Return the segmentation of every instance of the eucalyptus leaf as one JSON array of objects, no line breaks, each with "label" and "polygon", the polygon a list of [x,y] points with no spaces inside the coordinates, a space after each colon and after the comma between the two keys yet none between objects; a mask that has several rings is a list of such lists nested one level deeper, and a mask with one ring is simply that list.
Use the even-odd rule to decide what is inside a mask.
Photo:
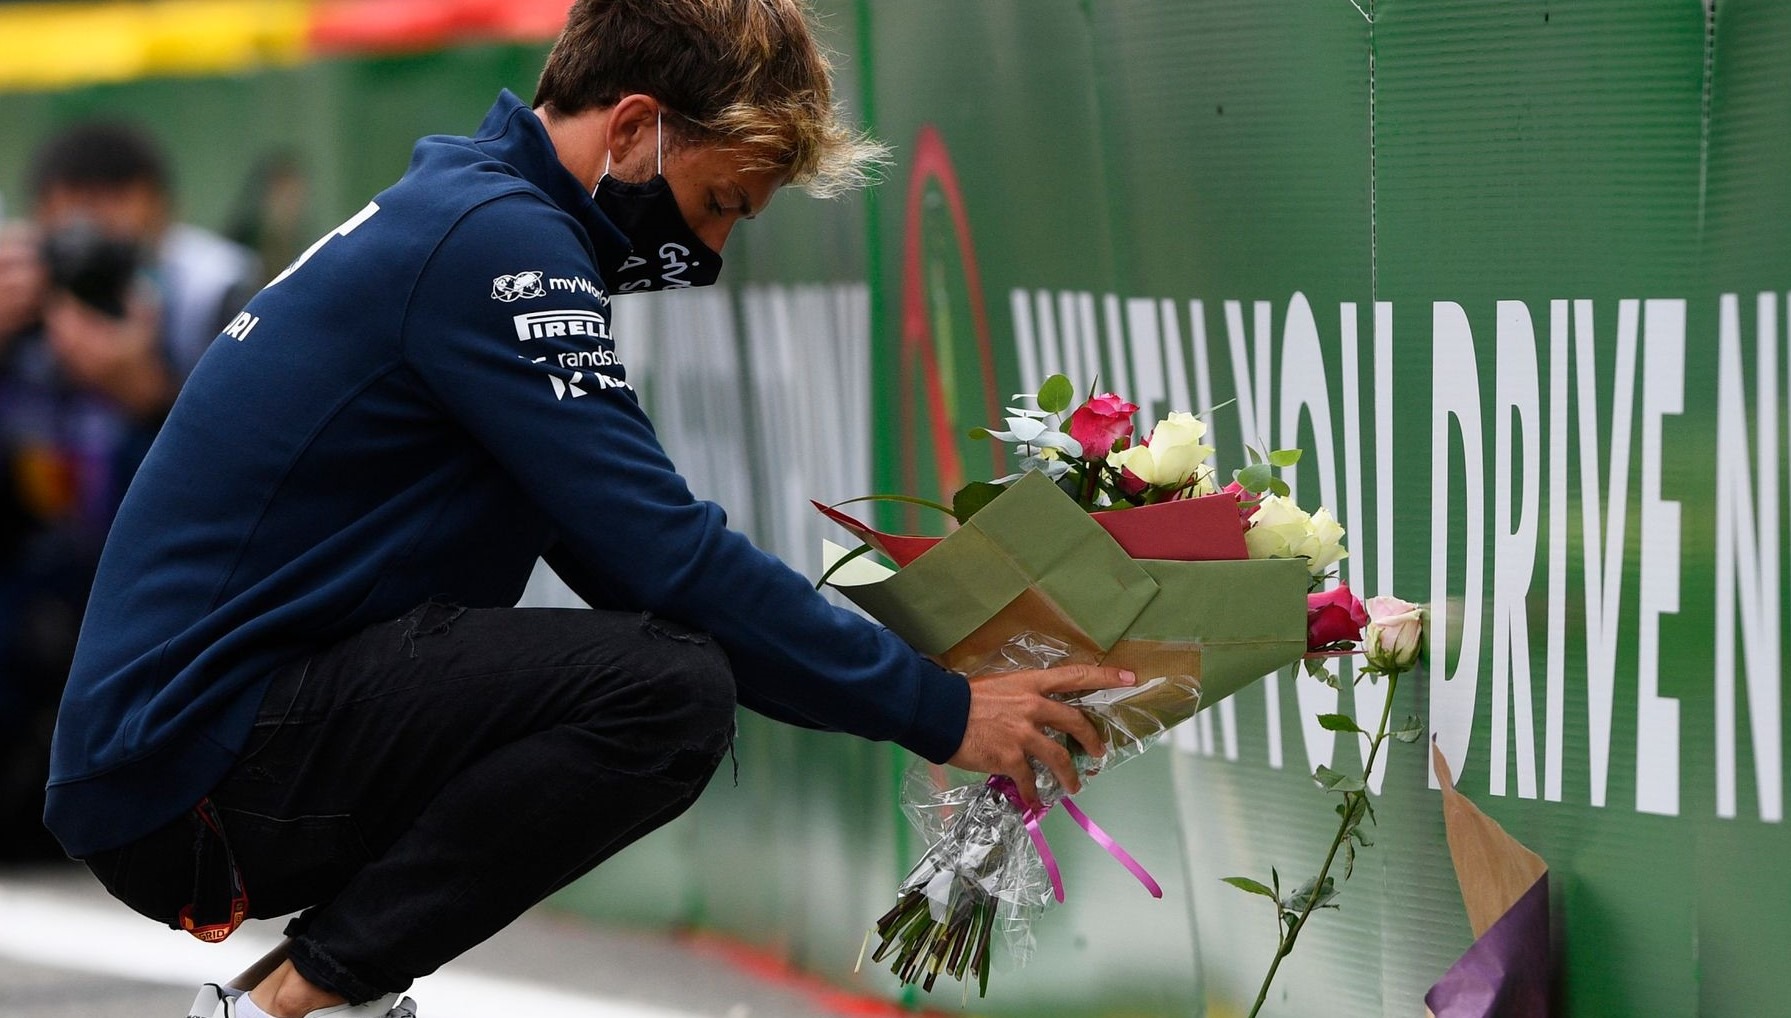
[{"label": "eucalyptus leaf", "polygon": [[1074,388],[1066,376],[1059,374],[1052,374],[1039,389],[1037,400],[1039,409],[1053,413],[1060,413],[1068,409],[1075,395]]},{"label": "eucalyptus leaf", "polygon": [[1367,734],[1350,716],[1338,713],[1318,714],[1317,719],[1322,728],[1328,731]]},{"label": "eucalyptus leaf", "polygon": [[1259,494],[1268,488],[1274,479],[1270,466],[1260,462],[1255,462],[1249,466],[1237,471],[1234,480],[1248,491]]},{"label": "eucalyptus leaf", "polygon": [[1278,901],[1277,893],[1269,887],[1255,880],[1246,877],[1235,876],[1223,878],[1223,882],[1249,893],[1263,896]]},{"label": "eucalyptus leaf", "polygon": [[1268,456],[1268,462],[1273,466],[1279,468],[1287,468],[1295,465],[1301,460],[1302,450],[1297,448],[1271,451]]},{"label": "eucalyptus leaf", "polygon": [[1046,430],[1033,439],[1031,444],[1043,448],[1051,448],[1061,450],[1070,458],[1077,459],[1082,458],[1084,450],[1080,442],[1065,433],[1055,430]]},{"label": "eucalyptus leaf", "polygon": [[1023,471],[1036,471],[1043,474],[1048,478],[1055,480],[1063,476],[1071,470],[1071,465],[1069,461],[1059,458],[1048,459],[1040,456],[1032,456],[1023,461],[1021,465]]},{"label": "eucalyptus leaf", "polygon": [[977,426],[969,429],[966,433],[967,437],[972,440],[985,440],[991,437],[989,430],[981,426]]},{"label": "eucalyptus leaf", "polygon": [[1285,481],[1279,478],[1271,478],[1268,484],[1268,490],[1273,494],[1283,498],[1291,497],[1291,488]]},{"label": "eucalyptus leaf", "polygon": [[1404,743],[1414,743],[1424,736],[1422,719],[1414,715],[1409,715],[1400,723],[1399,727],[1389,732],[1392,737]]}]

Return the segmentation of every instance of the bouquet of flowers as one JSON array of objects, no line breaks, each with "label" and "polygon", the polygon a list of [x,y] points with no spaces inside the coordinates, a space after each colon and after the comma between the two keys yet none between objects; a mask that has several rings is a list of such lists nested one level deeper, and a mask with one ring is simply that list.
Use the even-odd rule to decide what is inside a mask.
[{"label": "bouquet of flowers", "polygon": [[[970,676],[1078,662],[1112,665],[1136,672],[1137,685],[1068,699],[1092,719],[1108,749],[1098,758],[1058,733],[1084,779],[1143,753],[1170,728],[1256,679],[1313,652],[1343,652],[1354,646],[1367,617],[1347,588],[1314,593],[1343,556],[1342,529],[1323,508],[1310,515],[1294,504],[1275,470],[1296,464],[1299,451],[1252,452],[1252,463],[1221,488],[1210,465],[1205,424],[1190,413],[1173,413],[1134,443],[1134,405],[1113,394],[1093,395],[1071,410],[1075,390],[1064,376],[1052,376],[1036,395],[1018,396],[1004,427],[974,433],[1016,445],[1023,458],[1018,473],[960,489],[949,508],[959,527],[944,538],[882,533],[831,506],[816,506],[864,542],[858,553],[832,546],[824,579],[926,654]],[[1034,763],[1041,806],[1028,808],[1007,776],[942,784],[938,768],[919,771],[905,803],[931,845],[899,887],[897,905],[876,922],[876,961],[888,960],[901,980],[931,989],[942,972],[986,994],[992,934],[999,928],[1022,962],[1030,947],[1030,924],[1064,889],[1038,821],[1058,804],[1158,896],[1162,893],[1146,872],[1072,802],[1046,768]],[[893,571],[858,557],[874,548],[898,566]]]}]

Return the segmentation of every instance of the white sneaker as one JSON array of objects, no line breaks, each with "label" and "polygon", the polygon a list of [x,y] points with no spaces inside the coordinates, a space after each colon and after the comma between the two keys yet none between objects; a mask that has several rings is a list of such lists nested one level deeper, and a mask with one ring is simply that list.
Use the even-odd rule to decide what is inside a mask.
[{"label": "white sneaker", "polygon": [[394,993],[359,1005],[345,1004],[311,1011],[302,1018],[417,1018],[417,1004],[412,998]]},{"label": "white sneaker", "polygon": [[[412,998],[394,993],[359,1005],[343,1004],[310,1012],[303,1018],[417,1018],[417,1004]],[[204,984],[190,1009],[188,1018],[238,1018],[237,1001],[243,992],[214,984]]]},{"label": "white sneaker", "polygon": [[242,991],[223,987],[218,984],[205,984],[200,989],[189,1011],[188,1018],[235,1018],[235,999]]}]

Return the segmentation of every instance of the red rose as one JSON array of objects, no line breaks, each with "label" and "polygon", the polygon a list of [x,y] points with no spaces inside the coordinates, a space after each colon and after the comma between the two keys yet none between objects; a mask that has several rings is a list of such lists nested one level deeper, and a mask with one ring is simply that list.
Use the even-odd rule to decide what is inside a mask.
[{"label": "red rose", "polygon": [[1131,436],[1133,432],[1132,416],[1140,408],[1110,392],[1094,397],[1073,412],[1069,424],[1069,435],[1082,446],[1084,458],[1097,460],[1105,458],[1119,440]]},{"label": "red rose", "polygon": [[1134,496],[1143,493],[1149,486],[1145,481],[1135,475],[1128,469],[1121,467],[1116,486],[1120,493],[1127,496]]},{"label": "red rose", "polygon": [[1368,614],[1363,604],[1349,589],[1346,584],[1341,584],[1333,589],[1308,594],[1308,650],[1314,650],[1341,642],[1358,642],[1362,636],[1362,627],[1368,623]]}]

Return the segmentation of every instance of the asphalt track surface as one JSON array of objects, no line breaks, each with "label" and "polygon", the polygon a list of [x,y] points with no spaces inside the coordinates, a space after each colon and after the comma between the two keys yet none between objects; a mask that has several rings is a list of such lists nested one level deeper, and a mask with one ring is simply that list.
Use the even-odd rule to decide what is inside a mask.
[{"label": "asphalt track surface", "polygon": [[[651,933],[605,928],[538,908],[506,931],[412,988],[423,1018],[834,1018],[841,1013],[811,988],[757,976],[713,944]],[[221,945],[208,945],[140,918],[109,898],[84,869],[70,865],[0,869],[0,1015],[4,1018],[181,1018],[201,982],[228,979],[279,940],[280,922],[250,923]]]}]

